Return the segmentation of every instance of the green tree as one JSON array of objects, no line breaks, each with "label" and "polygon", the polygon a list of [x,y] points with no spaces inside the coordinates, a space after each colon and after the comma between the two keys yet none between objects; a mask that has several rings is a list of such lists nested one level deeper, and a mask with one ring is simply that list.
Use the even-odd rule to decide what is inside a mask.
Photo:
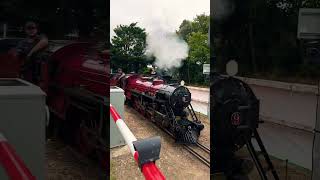
[{"label": "green tree", "polygon": [[210,18],[209,16],[204,14],[199,14],[201,15],[197,15],[195,19],[193,20],[192,25],[193,32],[200,32],[204,34],[208,34],[209,28]]},{"label": "green tree", "polygon": [[208,35],[200,32],[193,32],[188,38],[188,42],[187,40],[190,49],[189,52],[189,60],[194,63],[199,63],[203,64],[205,63],[209,63],[210,53],[210,49],[208,45]]},{"label": "green tree", "polygon": [[179,29],[177,32],[177,33],[180,37],[186,41],[187,41],[189,35],[194,32],[200,32],[204,34],[208,34],[210,19],[211,18],[207,15],[203,14],[199,15],[197,15],[196,18],[193,19],[193,21],[185,20],[183,20],[183,21],[179,27]]},{"label": "green tree", "polygon": [[111,68],[117,68],[121,67],[126,72],[134,71],[138,72],[148,63],[154,59],[150,58],[149,59],[145,56],[146,46],[146,37],[147,35],[144,29],[137,26],[137,23],[132,23],[129,25],[119,25],[114,29],[115,35],[111,40]]},{"label": "green tree", "polygon": [[120,25],[118,26],[114,29],[115,35],[112,39],[112,44],[113,50],[115,55],[125,57],[131,57],[136,58],[143,57],[145,53],[146,49],[146,34],[145,29],[143,29],[139,27],[137,27],[137,23],[132,23],[129,25]]},{"label": "green tree", "polygon": [[[210,50],[208,40],[208,36],[210,17],[204,14],[201,14],[196,16],[192,21],[184,20],[179,27],[177,34],[188,43],[189,49],[189,57],[185,60],[183,65],[180,70],[181,79],[185,79],[188,83],[195,84],[205,84],[205,79],[202,73],[202,63],[208,63],[210,58]],[[195,72],[191,75],[191,72]]]},{"label": "green tree", "polygon": [[187,20],[183,20],[183,21],[179,27],[179,31],[178,29],[177,33],[182,39],[186,41],[187,40],[187,36],[193,32],[192,25],[192,23],[191,22]]}]

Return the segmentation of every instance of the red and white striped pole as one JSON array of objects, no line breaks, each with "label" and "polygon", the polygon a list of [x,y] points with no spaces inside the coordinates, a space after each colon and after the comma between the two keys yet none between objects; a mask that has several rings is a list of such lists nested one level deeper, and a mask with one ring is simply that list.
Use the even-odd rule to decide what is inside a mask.
[{"label": "red and white striped pole", "polygon": [[[138,158],[139,156],[137,150],[136,152],[133,143],[133,142],[138,140],[136,138],[125,123],[121,118],[120,116],[114,107],[110,104],[110,112],[113,119],[121,133],[126,142],[127,146],[128,145],[131,152],[133,156],[137,163],[139,161]],[[156,163],[150,162],[149,163],[143,164],[141,168],[142,170],[143,175],[144,175],[146,180],[165,180],[165,177],[155,164]]]},{"label": "red and white striped pole", "polygon": [[27,167],[23,162],[21,158],[17,155],[15,151],[4,136],[0,133],[0,163],[5,170],[9,178],[13,180],[35,180],[36,178],[32,175],[30,171]]}]

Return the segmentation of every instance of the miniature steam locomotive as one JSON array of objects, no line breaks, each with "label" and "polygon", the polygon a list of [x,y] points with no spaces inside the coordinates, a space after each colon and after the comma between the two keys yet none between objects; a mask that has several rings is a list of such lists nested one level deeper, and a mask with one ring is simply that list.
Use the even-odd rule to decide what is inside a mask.
[{"label": "miniature steam locomotive", "polygon": [[126,101],[134,107],[139,112],[150,119],[159,126],[173,134],[177,143],[188,144],[193,144],[197,143],[200,133],[204,126],[198,119],[191,105],[191,94],[186,87],[174,84],[166,84],[163,79],[155,77],[145,77],[135,74],[128,74],[124,76],[112,78],[111,85],[118,85],[125,90]]},{"label": "miniature steam locomotive", "polygon": [[5,39],[0,41],[0,78],[20,78],[23,73],[23,79],[31,82],[39,86],[47,95],[47,102],[51,115],[49,126],[47,132],[53,131],[62,136],[65,141],[73,146],[86,155],[92,155],[98,159],[104,166],[106,165],[107,149],[107,144],[109,136],[108,130],[106,125],[107,121],[105,116],[108,112],[109,100],[109,58],[106,51],[100,51],[96,44],[85,42],[57,41],[51,41],[47,50],[43,51],[32,59],[33,66],[37,66],[39,71],[35,73],[30,69],[25,69],[21,74],[21,66],[27,60],[14,56],[10,53],[19,40],[15,39]]}]

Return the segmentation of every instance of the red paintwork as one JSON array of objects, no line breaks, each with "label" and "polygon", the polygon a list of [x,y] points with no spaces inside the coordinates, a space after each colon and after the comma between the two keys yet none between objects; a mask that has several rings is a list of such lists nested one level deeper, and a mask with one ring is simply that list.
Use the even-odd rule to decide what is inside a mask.
[{"label": "red paintwork", "polygon": [[126,92],[125,92],[128,99],[131,99],[131,94],[129,90],[133,90],[138,92],[147,94],[153,96],[155,95],[158,90],[162,88],[165,84],[163,80],[157,79],[150,80],[150,78],[148,77],[144,77],[137,75],[133,75],[127,78],[128,82],[127,86],[126,87]]},{"label": "red paintwork", "polygon": [[[62,89],[76,87],[82,87],[90,91],[95,94],[109,98],[109,54],[107,50],[103,51],[102,53],[95,50],[94,45],[86,42],[68,42],[63,45],[55,47],[50,46],[50,41],[49,44],[49,54],[48,61],[41,65],[42,68],[41,81],[38,85],[47,93],[48,99],[47,103],[50,109],[60,117],[64,119],[68,104],[67,98]],[[20,66],[25,60],[16,58],[12,49],[5,51],[0,51],[0,78],[5,78],[10,77],[14,78],[19,77]],[[58,64],[57,71],[53,76],[49,76],[49,69],[51,69],[50,64],[54,62],[54,63]],[[51,85],[61,88],[59,90],[52,90]],[[31,79],[31,75],[26,77],[26,81]],[[4,42],[4,40],[0,40],[0,41]]]},{"label": "red paintwork", "polygon": [[[28,168],[24,163],[22,159],[18,156],[16,152],[13,148],[7,141],[8,140],[1,140],[0,138],[0,163],[6,172],[8,176],[10,179],[19,180],[34,180],[36,179]],[[0,135],[1,137],[1,132]]]},{"label": "red paintwork", "polygon": [[[164,180],[166,179],[162,172],[160,171],[154,162],[150,162],[145,164],[141,166],[142,172],[146,180]],[[134,159],[138,162],[139,155],[137,151],[134,154]]]},{"label": "red paintwork", "polygon": [[8,53],[0,53],[0,77],[3,78],[14,78],[18,77],[19,72],[21,63],[19,59],[14,57],[14,56]]},{"label": "red paintwork", "polygon": [[[93,46],[88,43],[72,43],[58,50],[50,56],[50,60],[55,61],[60,63],[59,68],[60,72],[55,76],[50,79],[50,81],[58,82],[61,86],[65,87],[86,86],[87,89],[95,93],[106,96],[108,95],[108,72],[109,66],[108,59],[102,59],[99,57],[98,52],[93,51],[85,52]],[[105,58],[108,56],[103,56]]]},{"label": "red paintwork", "polygon": [[[55,51],[50,57],[50,61],[55,62],[59,64],[56,75],[50,78],[49,82],[61,87],[65,88],[78,87],[82,87],[98,95],[109,97],[109,61],[109,57],[106,51],[101,55],[96,50],[90,50],[93,46],[89,43],[72,43]],[[64,118],[67,108],[68,104],[67,99],[64,95],[63,91],[49,91],[49,100],[50,108],[60,115],[60,117]]]},{"label": "red paintwork", "polygon": [[22,64],[23,60],[18,58],[15,56],[15,52],[12,48],[13,44],[17,43],[20,40],[18,39],[1,39],[0,42],[0,77],[3,78],[14,78],[18,77],[20,69],[20,65]]},{"label": "red paintwork", "polygon": [[120,119],[121,119],[121,117],[114,107],[110,104],[110,113],[115,123]]}]

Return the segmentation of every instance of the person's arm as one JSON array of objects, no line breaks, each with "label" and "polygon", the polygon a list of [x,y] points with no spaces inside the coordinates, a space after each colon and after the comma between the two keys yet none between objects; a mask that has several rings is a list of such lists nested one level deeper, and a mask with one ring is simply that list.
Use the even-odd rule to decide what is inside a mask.
[{"label": "person's arm", "polygon": [[28,54],[27,57],[29,57],[34,53],[48,46],[48,41],[47,37],[43,36],[45,37],[42,37],[40,41],[34,46]]}]

